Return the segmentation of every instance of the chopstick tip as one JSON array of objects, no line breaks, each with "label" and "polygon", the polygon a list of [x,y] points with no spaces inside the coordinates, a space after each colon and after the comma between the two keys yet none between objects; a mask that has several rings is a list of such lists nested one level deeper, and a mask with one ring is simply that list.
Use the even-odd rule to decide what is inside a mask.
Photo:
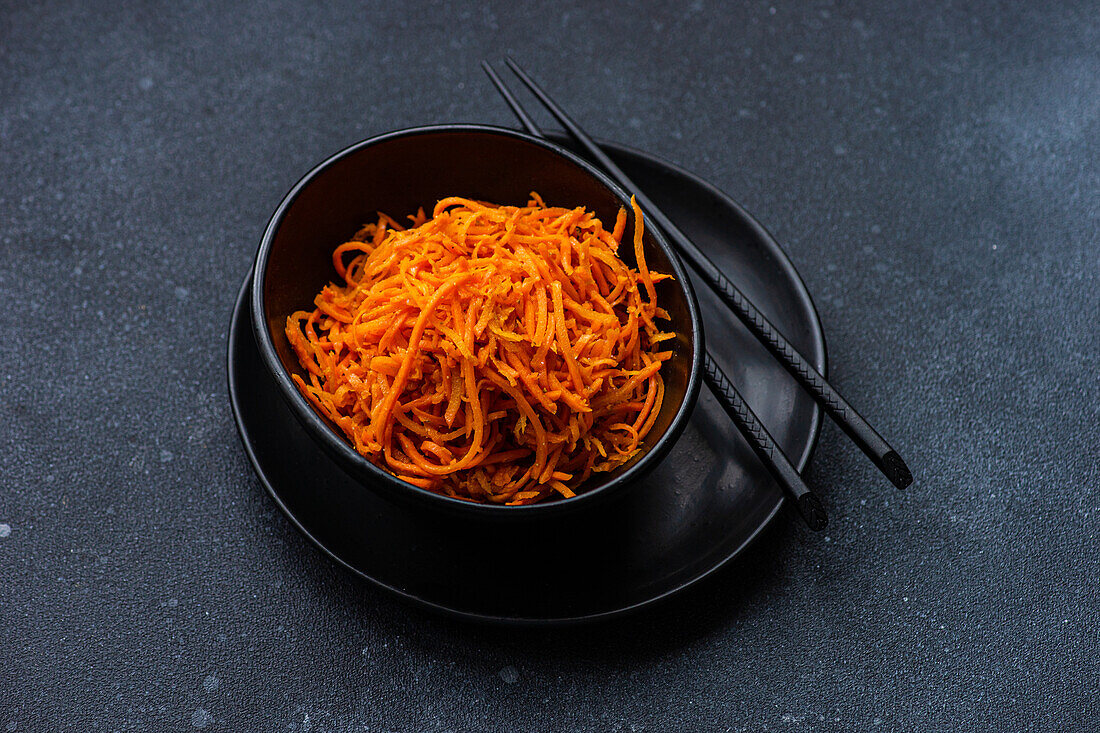
[{"label": "chopstick tip", "polygon": [[817,496],[810,491],[797,498],[799,511],[809,528],[814,531],[821,531],[827,527],[828,523],[828,518],[824,508]]},{"label": "chopstick tip", "polygon": [[881,469],[890,481],[899,489],[905,489],[913,483],[913,478],[912,473],[898,453],[895,451],[889,451],[883,456]]}]

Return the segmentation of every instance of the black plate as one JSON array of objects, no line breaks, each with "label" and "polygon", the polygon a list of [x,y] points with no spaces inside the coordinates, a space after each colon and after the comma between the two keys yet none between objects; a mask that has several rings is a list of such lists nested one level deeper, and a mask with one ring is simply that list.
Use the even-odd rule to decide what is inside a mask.
[{"label": "black plate", "polygon": [[[349,478],[319,450],[293,417],[260,363],[249,320],[246,280],[234,309],[228,344],[229,391],[242,441],[261,481],[292,522],[324,552],[351,571],[410,600],[452,614],[477,619],[521,623],[558,623],[598,619],[634,610],[668,596],[705,577],[739,553],[778,514],[784,496],[708,392],[704,389],[686,431],[663,463],[617,501],[582,514],[523,528],[429,517],[410,506],[393,504],[367,490],[356,491],[357,505],[347,506]],[[611,155],[824,374],[826,363],[824,338],[815,308],[797,272],[769,234],[736,203],[694,175],[637,151],[609,144]],[[821,421],[817,406],[704,286],[696,282],[709,348],[793,462],[802,470],[813,451]]]}]

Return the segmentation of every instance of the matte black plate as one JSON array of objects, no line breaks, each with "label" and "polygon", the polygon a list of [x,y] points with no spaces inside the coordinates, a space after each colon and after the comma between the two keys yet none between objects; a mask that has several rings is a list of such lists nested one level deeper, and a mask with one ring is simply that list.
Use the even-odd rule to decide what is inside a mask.
[{"label": "matte black plate", "polygon": [[[739,553],[778,514],[784,495],[704,388],[688,427],[666,460],[620,499],[579,516],[567,516],[519,531],[503,523],[481,523],[425,516],[414,507],[393,504],[362,488],[355,506],[347,506],[349,478],[318,449],[292,416],[260,362],[246,306],[247,280],[234,308],[228,347],[229,390],[241,439],[262,483],[294,524],[324,552],[351,571],[412,601],[459,616],[516,623],[558,623],[590,620],[628,612],[673,594],[711,573]],[[720,267],[823,373],[826,363],[824,340],[816,310],[795,269],[768,233],[732,200],[696,176],[637,151],[611,145],[611,156]],[[705,287],[696,282],[709,348],[793,462],[802,470],[811,455],[821,423],[818,407]]]}]

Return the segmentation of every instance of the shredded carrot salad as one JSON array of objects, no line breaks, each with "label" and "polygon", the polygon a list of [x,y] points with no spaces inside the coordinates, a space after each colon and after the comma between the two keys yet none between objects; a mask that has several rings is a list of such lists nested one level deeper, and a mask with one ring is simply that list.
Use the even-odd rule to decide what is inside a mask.
[{"label": "shredded carrot salad", "polygon": [[656,304],[655,283],[672,276],[650,272],[644,258],[642,213],[633,199],[635,270],[617,256],[627,223],[626,209],[621,209],[611,232],[586,208],[551,208],[534,192],[526,207],[498,206],[458,197],[439,200],[429,220],[421,208],[409,229],[383,214],[333,251],[332,262],[344,285],[327,284],[315,299],[315,310],[294,312],[287,320],[286,333],[309,379],[293,377],[304,397],[343,431],[359,453],[409,483],[445,495],[478,502],[530,504],[557,493],[568,498],[592,473],[612,470],[633,458],[657,418],[665,390],[660,368],[673,354],[658,347],[675,336],[656,325],[670,315]]}]

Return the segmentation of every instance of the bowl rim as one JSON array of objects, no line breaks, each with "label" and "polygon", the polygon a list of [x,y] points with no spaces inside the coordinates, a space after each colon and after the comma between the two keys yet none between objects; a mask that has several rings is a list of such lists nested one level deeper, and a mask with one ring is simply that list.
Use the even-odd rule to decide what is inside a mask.
[{"label": "bowl rim", "polygon": [[693,346],[688,382],[682,401],[666,430],[649,450],[618,476],[571,498],[525,505],[511,505],[471,502],[423,489],[400,479],[358,453],[345,438],[330,427],[298,391],[278,356],[264,316],[264,279],[275,236],[290,207],[315,178],[337,162],[368,147],[398,138],[441,133],[479,133],[513,138],[541,147],[570,161],[595,178],[626,206],[630,205],[630,196],[624,189],[589,162],[554,142],[508,128],[479,124],[456,123],[419,126],[394,130],[361,140],[333,153],[304,174],[284,196],[267,223],[253,262],[249,299],[254,336],[264,365],[273,377],[280,394],[307,431],[345,464],[357,467],[360,476],[352,476],[363,484],[363,471],[395,491],[443,509],[488,517],[523,517],[548,516],[594,504],[640,478],[664,458],[684,430],[696,403],[700,389],[705,336],[696,295],[690,278],[679,256],[656,225],[650,224],[647,230],[671,263],[675,280],[686,298]]}]

